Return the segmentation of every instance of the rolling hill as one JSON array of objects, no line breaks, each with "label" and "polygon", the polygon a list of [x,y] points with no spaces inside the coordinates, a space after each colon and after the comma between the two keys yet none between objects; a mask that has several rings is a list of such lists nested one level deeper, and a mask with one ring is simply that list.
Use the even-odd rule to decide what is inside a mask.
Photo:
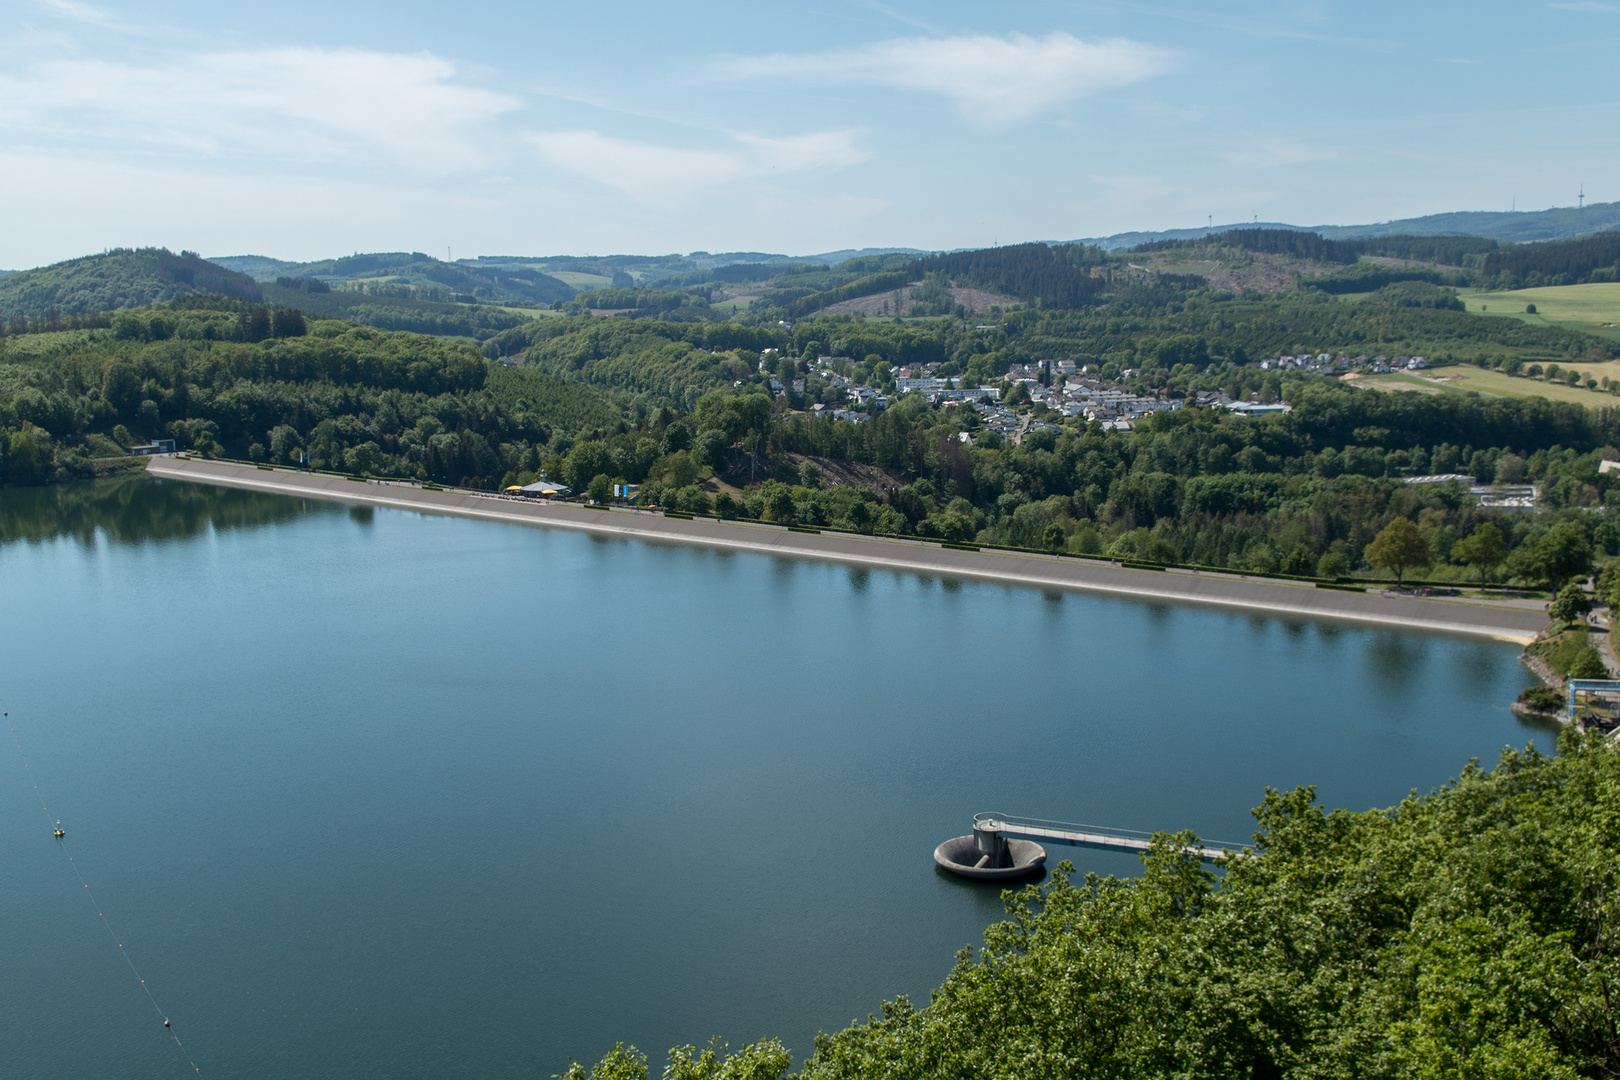
[{"label": "rolling hill", "polygon": [[363,253],[315,262],[293,263],[257,255],[216,257],[210,261],[266,284],[282,278],[315,278],[339,289],[398,299],[416,299],[441,303],[466,302],[528,305],[545,305],[573,298],[574,288],[541,272],[464,262],[446,262],[420,252]]},{"label": "rolling hill", "polygon": [[252,278],[204,260],[192,252],[173,253],[164,248],[118,249],[0,277],[0,315],[39,318],[53,311],[67,315],[140,306],[196,295],[216,295],[257,301],[263,299],[260,287]]},{"label": "rolling hill", "polygon": [[1089,244],[1113,251],[1158,241],[1199,239],[1211,234],[1243,229],[1285,229],[1317,232],[1326,239],[1346,240],[1398,235],[1457,235],[1482,237],[1516,243],[1566,239],[1620,229],[1620,202],[1591,204],[1584,208],[1560,207],[1538,211],[1508,212],[1469,211],[1444,213],[1372,224],[1337,226],[1298,226],[1282,223],[1237,223],[1218,226],[1151,232],[1133,231],[1102,237],[1060,242]]}]

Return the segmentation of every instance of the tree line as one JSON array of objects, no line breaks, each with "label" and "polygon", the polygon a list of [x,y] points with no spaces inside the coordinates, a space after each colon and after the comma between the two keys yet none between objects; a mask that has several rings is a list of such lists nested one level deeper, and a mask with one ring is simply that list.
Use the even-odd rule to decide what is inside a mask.
[{"label": "tree line", "polygon": [[[1620,556],[1620,530],[1599,511],[1620,497],[1614,475],[1598,468],[1620,438],[1620,414],[1537,400],[1358,394],[1324,381],[1293,377],[1283,386],[1294,412],[1263,421],[1197,408],[1157,414],[1132,433],[1037,431],[1008,446],[981,429],[977,415],[966,409],[937,409],[911,395],[860,425],[794,413],[762,393],[710,392],[687,414],[665,409],[641,423],[584,434],[570,446],[551,447],[534,465],[582,492],[626,482],[643,485],[638,501],[681,510],[877,533],[1324,578],[1426,570],[1430,580],[1514,580],[1527,587],[1556,588],[1602,559]],[[1462,472],[1484,484],[1537,482],[1543,508],[1534,514],[1482,509],[1458,483],[1408,484],[1408,477]],[[871,468],[880,482],[830,485],[821,474],[841,462]],[[533,477],[519,471],[502,482],[525,482]],[[1394,525],[1393,539],[1374,545]]]},{"label": "tree line", "polygon": [[907,271],[910,280],[921,280],[926,273],[937,273],[960,284],[1016,297],[1027,303],[1052,308],[1079,308],[1097,302],[1115,279],[1107,269],[1108,257],[1100,248],[1077,244],[1052,246],[1042,243],[1030,243],[965,252],[941,254],[918,259]]},{"label": "tree line", "polygon": [[1620,231],[1580,239],[1503,247],[1485,254],[1481,267],[1485,279],[1497,288],[1515,288],[1533,285],[1557,285],[1620,280]]},{"label": "tree line", "polygon": [[118,313],[132,332],[93,330],[67,335],[38,352],[0,351],[0,473],[10,483],[39,483],[95,475],[122,461],[123,450],[134,442],[163,437],[200,452],[273,462],[305,461],[313,467],[490,488],[508,471],[536,466],[540,449],[558,439],[565,447],[574,433],[617,423],[618,413],[592,388],[534,371],[491,366],[472,345],[329,320],[308,323],[302,335],[239,340],[235,331],[264,310],[197,298],[182,304]]},{"label": "tree line", "polygon": [[1301,230],[1253,228],[1226,230],[1196,239],[1152,241],[1128,249],[1133,253],[1148,253],[1211,245],[1234,247],[1259,253],[1277,254],[1332,263],[1355,263],[1360,253],[1355,243],[1324,239],[1320,234]]},{"label": "tree line", "polygon": [[[135,438],[174,437],[184,446],[251,459],[287,461],[306,456],[321,467],[491,488],[548,472],[581,491],[618,481],[644,484],[643,501],[737,516],[1144,560],[1331,577],[1384,570],[1367,548],[1398,517],[1418,527],[1432,578],[1478,580],[1480,566],[1465,542],[1487,524],[1502,536],[1502,558],[1485,569],[1549,588],[1566,572],[1544,539],[1566,521],[1588,560],[1620,553],[1614,528],[1595,509],[1609,504],[1616,474],[1598,472],[1598,461],[1620,444],[1616,413],[1536,399],[1358,393],[1331,380],[1234,364],[1199,334],[1153,334],[1121,321],[1141,391],[1184,397],[1205,389],[1292,402],[1291,414],[1261,421],[1198,407],[1157,414],[1126,435],[1073,424],[1007,445],[968,408],[934,408],[918,396],[902,396],[861,424],[811,416],[792,407],[829,388],[799,366],[827,349],[854,375],[882,383],[902,360],[936,359],[996,379],[1075,313],[1031,313],[992,332],[855,319],[817,319],[784,328],[555,318],[515,328],[489,351],[512,359],[493,363],[472,346],[324,320],[309,322],[301,336],[275,336],[274,312],[259,305],[197,299],[120,315],[112,332],[92,329],[5,360],[12,388],[0,408],[8,478],[23,483],[88,474]],[[1544,509],[1536,515],[1483,511],[1459,489],[1404,483],[1410,476],[1464,471],[1484,482],[1538,482]],[[773,398],[764,393],[762,366],[788,380],[803,373],[807,390]],[[806,461],[821,471],[846,462],[866,479],[852,485],[827,482],[802,469]],[[1211,312],[1189,304],[1192,323],[1209,328]],[[240,331],[262,316],[270,336]]]}]

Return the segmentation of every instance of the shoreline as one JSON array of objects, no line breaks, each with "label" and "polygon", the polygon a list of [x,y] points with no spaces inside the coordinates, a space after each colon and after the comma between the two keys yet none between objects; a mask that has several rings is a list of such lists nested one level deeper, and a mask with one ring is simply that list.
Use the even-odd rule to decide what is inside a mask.
[{"label": "shoreline", "polygon": [[1545,610],[1499,603],[1322,590],[1308,585],[1186,571],[1133,570],[1106,562],[1032,553],[955,550],[926,539],[866,537],[852,534],[795,532],[776,524],[665,517],[655,512],[534,502],[451,490],[430,490],[406,483],[355,480],[345,477],[175,457],[152,457],[146,465],[147,474],[167,479],[538,527],[567,529],[601,535],[761,553],[1032,587],[1076,591],[1150,601],[1207,605],[1274,615],[1336,620],[1397,628],[1472,635],[1527,644],[1547,622]]}]

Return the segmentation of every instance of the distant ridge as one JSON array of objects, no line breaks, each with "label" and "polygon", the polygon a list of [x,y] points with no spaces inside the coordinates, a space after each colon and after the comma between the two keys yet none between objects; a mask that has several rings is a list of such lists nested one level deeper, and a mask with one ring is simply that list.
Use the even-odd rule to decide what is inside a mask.
[{"label": "distant ridge", "polygon": [[805,260],[821,262],[830,265],[835,265],[852,258],[871,257],[893,254],[912,255],[920,256],[933,253],[927,250],[904,247],[870,247],[872,248],[846,249],[820,254],[799,257]]},{"label": "distant ridge", "polygon": [[1445,234],[1478,236],[1516,243],[1569,239],[1620,228],[1620,202],[1589,204],[1582,209],[1567,207],[1521,212],[1496,212],[1474,211],[1444,213],[1374,225],[1316,228],[1326,239],[1349,239],[1403,234],[1416,235]]},{"label": "distant ridge", "polygon": [[[364,283],[375,295],[438,300],[442,302],[463,302],[547,304],[572,298],[576,291],[565,283],[544,274],[485,265],[476,260],[446,262],[421,252],[364,253],[312,262],[290,262],[257,255],[213,257],[211,263],[248,276],[266,286],[283,278],[316,278],[331,282]],[[389,279],[381,285],[375,279]]]},{"label": "distant ridge", "polygon": [[259,281],[270,281],[281,275],[296,271],[301,264],[262,256],[246,255],[227,257],[210,257],[208,261],[238,273],[242,273]]},{"label": "distant ridge", "polygon": [[1560,207],[1537,211],[1511,212],[1466,211],[1445,213],[1373,224],[1341,226],[1300,226],[1276,222],[1256,222],[1224,224],[1219,226],[1151,232],[1139,231],[1061,242],[1090,244],[1112,251],[1154,241],[1196,239],[1237,229],[1293,229],[1316,232],[1328,239],[1354,239],[1393,235],[1457,235],[1476,236],[1516,243],[1568,239],[1620,228],[1620,202],[1590,204],[1584,208]]},{"label": "distant ridge", "polygon": [[[922,256],[932,252],[922,249],[899,247],[869,247],[803,255],[739,251],[715,253],[700,251],[672,258],[688,260],[701,269],[740,264],[770,264],[807,263],[835,265],[853,258],[897,254]],[[262,282],[273,281],[278,277],[310,275],[327,276],[345,260],[335,259],[302,262],[283,260],[260,255],[210,256],[209,261]],[[578,260],[609,264],[627,259],[638,260],[646,257],[621,255],[592,258],[577,256],[486,256],[456,260],[442,265],[480,272],[490,269],[490,263],[537,264]]]},{"label": "distant ridge", "polygon": [[35,318],[54,312],[69,315],[139,306],[196,295],[217,295],[255,301],[262,300],[261,288],[252,278],[206,261],[186,250],[176,254],[164,248],[115,249],[111,251],[6,275],[0,279],[0,316],[24,315]]}]

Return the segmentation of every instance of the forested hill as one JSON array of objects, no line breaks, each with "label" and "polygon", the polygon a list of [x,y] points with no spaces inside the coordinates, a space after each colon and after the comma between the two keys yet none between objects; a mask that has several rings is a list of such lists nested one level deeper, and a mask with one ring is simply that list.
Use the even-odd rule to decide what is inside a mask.
[{"label": "forested hill", "polygon": [[193,252],[173,253],[164,248],[118,249],[0,277],[0,316],[48,317],[52,312],[68,315],[141,306],[196,295],[216,295],[255,301],[262,299],[260,286],[247,276],[203,260]]},{"label": "forested hill", "polygon": [[1450,212],[1372,224],[1335,226],[1325,225],[1304,227],[1280,223],[1248,223],[1148,232],[1136,231],[1072,241],[1115,251],[1147,243],[1169,240],[1194,240],[1239,229],[1258,228],[1319,232],[1325,238],[1343,240],[1398,235],[1459,235],[1489,238],[1507,242],[1535,242],[1579,237],[1620,228],[1620,202],[1591,204],[1584,207],[1557,207],[1539,211],[1472,211]]},{"label": "forested hill", "polygon": [[489,364],[474,345],[410,333],[388,332],[337,320],[309,320],[295,310],[216,298],[194,297],[154,307],[116,312],[94,328],[0,336],[0,475],[9,483],[37,483],[91,476],[127,465],[126,447],[155,438],[174,438],[182,448],[283,463],[303,454],[316,467],[491,487],[508,472],[537,469],[541,448],[566,446],[579,432],[618,424],[619,412],[594,388],[535,370]]},{"label": "forested hill", "polygon": [[367,253],[307,263],[290,263],[258,256],[218,257],[213,262],[250,275],[263,284],[286,278],[318,279],[336,290],[360,292],[376,296],[443,302],[471,302],[546,305],[572,298],[576,291],[561,280],[541,272],[519,268],[447,262],[420,252]]}]

